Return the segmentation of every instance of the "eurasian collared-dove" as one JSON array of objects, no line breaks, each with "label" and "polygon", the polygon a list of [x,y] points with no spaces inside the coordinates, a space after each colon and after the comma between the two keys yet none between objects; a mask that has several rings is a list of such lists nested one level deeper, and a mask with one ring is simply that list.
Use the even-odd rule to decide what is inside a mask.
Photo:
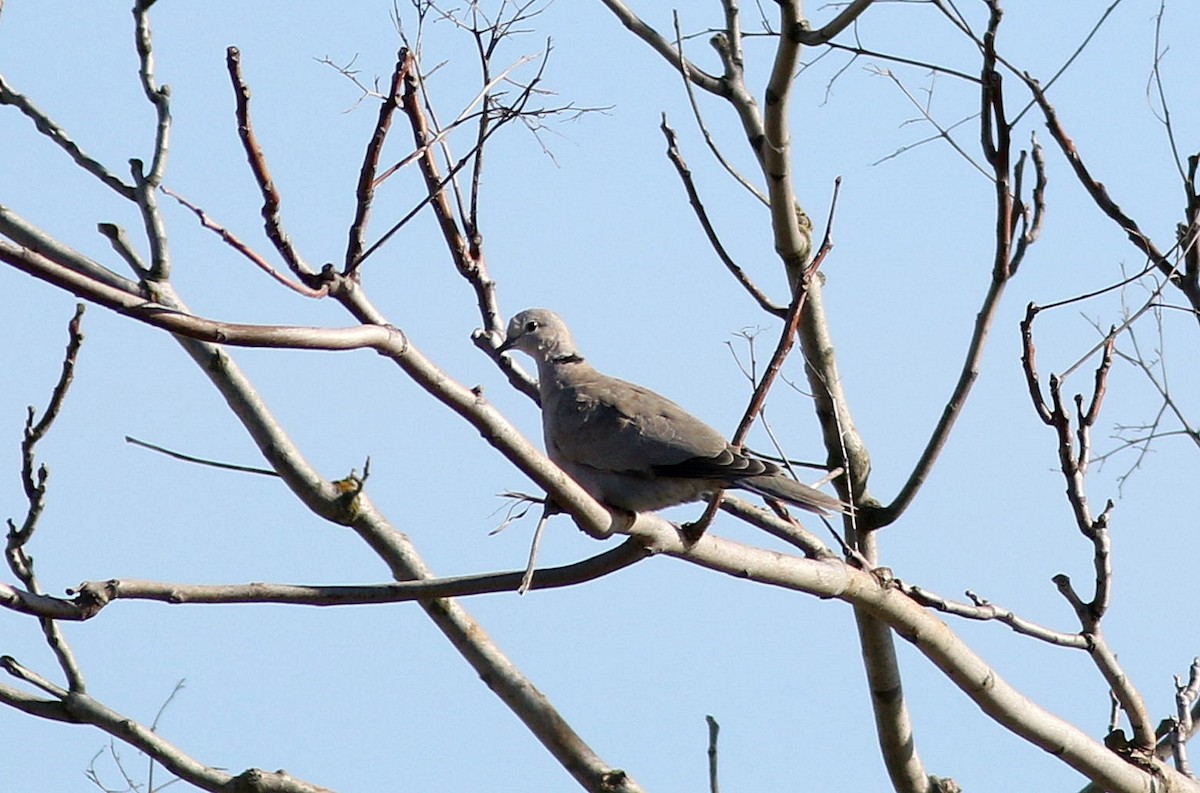
[{"label": "eurasian collared-dove", "polygon": [[786,477],[776,464],[745,455],[727,442],[722,435],[669,400],[643,387],[600,374],[579,355],[566,324],[557,314],[545,309],[529,309],[514,316],[499,351],[515,349],[527,353],[537,362],[545,444],[549,457],[596,499],[607,506],[629,511],[650,511],[698,499],[704,493],[726,488],[744,489],[821,514],[845,509],[838,499]]}]

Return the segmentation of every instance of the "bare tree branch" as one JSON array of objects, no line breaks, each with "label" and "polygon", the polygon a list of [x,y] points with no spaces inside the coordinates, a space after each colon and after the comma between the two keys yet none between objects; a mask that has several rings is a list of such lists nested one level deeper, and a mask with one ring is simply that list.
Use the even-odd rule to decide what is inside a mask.
[{"label": "bare tree branch", "polygon": [[1060,122],[1056,111],[1047,98],[1044,91],[1034,78],[1026,73],[1023,78],[1042,112],[1051,134],[1072,167],[1077,178],[1099,209],[1121,228],[1133,245],[1146,256],[1164,278],[1182,292],[1200,322],[1200,278],[1183,271],[1165,255],[1159,249],[1151,239],[1142,232],[1138,224],[1112,199],[1104,185],[1095,179]]},{"label": "bare tree branch", "polygon": [[349,231],[349,240],[343,267],[343,274],[349,275],[355,271],[363,253],[365,232],[375,188],[375,177],[383,145],[388,133],[394,113],[399,106],[405,72],[412,64],[405,50],[398,52],[387,95],[380,104],[378,117],[374,132],[366,148],[356,191],[355,216]]},{"label": "bare tree branch", "polygon": [[668,124],[664,113],[660,128],[667,140],[667,156],[675,167],[688,195],[689,201],[711,245],[726,268],[764,311],[778,317],[786,316],[787,310],[775,305],[750,279],[744,271],[732,258],[722,243],[707,214],[691,176],[691,172],[678,150],[675,132]]},{"label": "bare tree branch", "polygon": [[872,4],[875,0],[850,0],[834,19],[821,28],[813,30],[805,19],[799,23],[799,30],[794,33],[786,28],[783,29],[785,35],[796,35],[801,43],[807,45],[819,45],[828,42],[850,25]]},{"label": "bare tree branch", "polygon": [[681,62],[686,65],[684,76],[703,90],[719,96],[727,96],[727,87],[720,79],[704,72],[683,57],[659,32],[645,22],[621,0],[601,0],[624,26],[658,53],[674,68],[678,69]]},{"label": "bare tree branch", "polygon": [[69,155],[75,163],[84,171],[91,174],[124,198],[134,200],[134,187],[123,182],[103,165],[85,152],[60,126],[22,94],[18,92],[0,74],[0,105],[10,105],[15,107],[35,124],[36,129]]},{"label": "bare tree branch", "polygon": [[306,263],[283,228],[280,211],[281,198],[270,175],[264,153],[255,135],[250,116],[250,89],[242,73],[240,51],[235,47],[228,47],[226,53],[226,65],[235,92],[237,128],[250,167],[263,198],[262,215],[267,236],[287,265],[298,278],[307,283],[314,275],[312,268]]},{"label": "bare tree branch", "polygon": [[[84,582],[74,589],[72,599],[56,598],[22,591],[0,584],[0,605],[15,611],[59,620],[82,621],[91,619],[114,600],[145,600],[173,604],[283,604],[325,607],[395,603],[515,591],[522,582],[524,572],[517,571],[362,585],[310,585],[263,583],[224,585],[189,584],[122,579]],[[627,540],[621,545],[585,560],[564,566],[535,570],[529,588],[536,590],[574,586],[611,574],[646,558],[650,553],[634,540]]]},{"label": "bare tree branch", "polygon": [[[46,435],[59,415],[66,395],[73,380],[77,357],[83,341],[81,326],[84,307],[79,304],[68,326],[68,341],[62,363],[60,375],[41,418],[35,423],[35,409],[29,406],[21,447],[22,464],[21,479],[29,507],[19,528],[10,518],[6,537],[5,558],[10,569],[34,598],[41,595],[32,560],[26,549],[45,507],[49,469],[43,464],[35,467],[35,447]],[[39,622],[47,644],[55,656],[72,692],[82,692],[85,688],[83,674],[73,652],[59,627],[53,619],[41,617]]]}]

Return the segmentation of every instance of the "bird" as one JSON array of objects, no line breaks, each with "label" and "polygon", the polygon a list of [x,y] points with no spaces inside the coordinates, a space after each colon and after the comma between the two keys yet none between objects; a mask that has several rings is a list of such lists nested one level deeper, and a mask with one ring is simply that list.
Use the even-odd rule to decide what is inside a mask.
[{"label": "bird", "polygon": [[513,316],[497,352],[521,351],[531,357],[537,366],[545,447],[549,458],[605,507],[630,512],[648,512],[696,500],[706,494],[729,488],[742,489],[822,515],[850,509],[837,498],[788,477],[780,466],[747,453],[729,443],[723,435],[670,400],[647,388],[600,373],[582,357],[564,320],[552,310],[532,307]]}]

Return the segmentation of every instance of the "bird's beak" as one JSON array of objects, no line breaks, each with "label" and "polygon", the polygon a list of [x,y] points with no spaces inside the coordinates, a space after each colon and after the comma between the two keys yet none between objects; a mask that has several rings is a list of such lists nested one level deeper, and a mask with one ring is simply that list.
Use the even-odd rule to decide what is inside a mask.
[{"label": "bird's beak", "polygon": [[510,351],[514,347],[517,340],[516,335],[505,339],[496,349],[497,353],[500,354]]}]

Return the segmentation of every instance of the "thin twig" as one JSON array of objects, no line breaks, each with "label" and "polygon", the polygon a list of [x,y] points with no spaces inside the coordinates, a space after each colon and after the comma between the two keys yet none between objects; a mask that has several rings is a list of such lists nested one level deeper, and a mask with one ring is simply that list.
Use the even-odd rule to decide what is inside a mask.
[{"label": "thin twig", "polygon": [[375,177],[381,152],[389,130],[394,113],[398,106],[405,71],[411,64],[411,60],[405,57],[405,51],[401,49],[393,71],[387,95],[380,104],[376,126],[365,151],[356,191],[355,216],[350,228],[348,245],[343,266],[343,275],[352,275],[359,263],[364,246],[364,237],[375,188]]},{"label": "thin twig", "polygon": [[[676,38],[676,48],[680,56],[677,68],[681,76],[694,118],[708,148],[718,162],[733,179],[763,204],[769,206],[769,200],[766,194],[753,184],[730,163],[721,152],[703,120],[692,83],[688,75],[688,62],[684,56],[678,11],[672,11]],[[742,62],[741,47],[736,6],[730,2],[726,7],[727,27],[722,44],[718,46],[719,51],[723,47],[729,49],[725,60],[732,64],[738,78],[741,78]],[[662,119],[665,126],[665,112]]]},{"label": "thin twig", "polygon": [[130,444],[161,453],[173,458],[186,462],[227,470],[279,477],[278,473],[274,470],[250,466],[246,466],[197,457],[178,452],[129,436],[125,436],[125,441]]},{"label": "thin twig", "polygon": [[944,613],[976,621],[994,621],[1004,624],[1020,635],[1028,636],[1053,645],[1087,650],[1088,640],[1078,633],[1069,633],[1051,629],[1021,617],[1011,610],[979,597],[971,591],[965,592],[971,603],[951,600],[921,587],[896,580],[897,587],[916,602]]},{"label": "thin twig", "polygon": [[[970,120],[975,116],[970,116],[959,121],[950,127],[945,127],[934,117],[929,109],[916,99],[900,79],[891,70],[875,68],[874,72],[891,80],[901,92],[920,113],[926,122],[933,126],[937,135],[922,142],[939,139],[946,141],[954,151],[977,171],[990,180],[994,177],[981,165],[955,140],[951,134],[952,129]],[[908,148],[921,144],[911,144]]]},{"label": "thin twig", "polygon": [[223,242],[254,264],[279,283],[303,296],[313,298],[322,298],[328,295],[329,287],[326,283],[318,289],[314,289],[302,283],[296,282],[279,272],[259,254],[225,227],[213,220],[204,210],[165,186],[159,189],[196,215],[202,227],[212,231],[218,235]]},{"label": "thin twig", "polygon": [[786,357],[794,345],[801,314],[808,295],[808,285],[815,276],[824,259],[833,246],[832,230],[842,178],[838,176],[835,180],[824,238],[816,256],[803,274],[800,287],[796,291],[787,313],[779,341],[773,354],[765,369],[731,441],[734,446],[741,446],[755,420],[762,409],[769,391]]},{"label": "thin twig", "polygon": [[768,296],[757,287],[745,272],[732,258],[722,243],[712,224],[694,183],[691,172],[678,149],[676,134],[668,123],[664,112],[659,128],[667,139],[667,156],[675,167],[687,193],[691,205],[712,247],[727,269],[764,311],[780,318],[786,317],[787,311],[773,303]]},{"label": "thin twig", "polygon": [[1044,89],[1027,73],[1022,76],[1042,112],[1049,130],[1073,169],[1078,180],[1101,211],[1119,226],[1133,245],[1146,256],[1163,277],[1180,290],[1188,301],[1198,321],[1200,321],[1200,282],[1183,272],[1161,252],[1152,240],[1142,232],[1138,225],[1112,198],[1103,184],[1095,179],[1059,120],[1056,111],[1047,98]]}]

